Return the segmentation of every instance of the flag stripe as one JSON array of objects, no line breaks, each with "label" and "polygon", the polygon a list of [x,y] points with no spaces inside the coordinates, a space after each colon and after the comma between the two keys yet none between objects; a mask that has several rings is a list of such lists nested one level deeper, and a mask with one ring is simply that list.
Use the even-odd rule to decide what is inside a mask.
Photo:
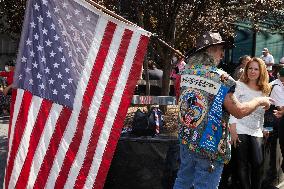
[{"label": "flag stripe", "polygon": [[105,32],[98,55],[95,62],[88,85],[83,98],[83,102],[84,106],[82,107],[80,112],[76,131],[71,143],[65,156],[64,161],[58,176],[55,183],[55,188],[63,188],[70,170],[72,164],[78,151],[79,145],[81,142],[83,134],[85,124],[87,119],[88,113],[91,103],[92,98],[98,82],[101,72],[107,56],[108,52],[112,39],[116,26],[114,23],[110,22],[107,25]]},{"label": "flag stripe", "polygon": [[[103,114],[101,113],[98,114],[100,106],[102,102],[104,91],[109,87],[114,87],[115,85],[111,86],[106,82],[109,80],[116,80],[110,75],[113,68],[117,70],[117,66],[114,65],[115,59],[119,56],[116,56],[119,50],[119,43],[120,45],[124,34],[125,27],[118,27],[115,31],[114,35],[106,61],[104,64],[104,67],[95,92],[88,115],[88,117],[84,131],[82,141],[80,145],[79,150],[77,154],[73,164],[69,173],[67,181],[64,188],[73,188],[77,176],[79,172],[85,158],[87,147],[90,141],[91,133],[97,115],[99,116]],[[104,107],[109,105],[104,103]],[[112,94],[107,93],[111,96]]]},{"label": "flag stripe", "polygon": [[[17,91],[19,90],[14,90],[16,91],[12,93],[12,99],[10,100],[14,100],[10,103],[12,103],[12,107],[11,108],[13,109],[10,114],[11,115],[9,125],[8,145],[8,154],[6,162],[6,167],[8,164],[8,163],[10,155],[13,138],[14,132],[14,124],[16,120],[17,116],[18,115],[21,104],[21,99],[23,96],[24,91],[23,90]],[[3,187],[6,186],[6,180],[5,178],[4,180]],[[5,170],[5,175],[7,175],[7,167]],[[6,176],[4,177],[6,178]]]},{"label": "flag stripe", "polygon": [[[15,111],[14,109],[12,121],[10,124],[11,124],[11,130],[9,138],[9,148],[7,160],[9,160],[9,157],[11,152],[11,148],[13,144],[12,143],[14,136],[15,128],[15,124],[17,120],[17,119],[20,109],[22,103],[22,99],[24,94],[24,90],[22,90],[18,89],[17,92],[15,100],[16,101],[12,103],[16,104],[14,106]],[[7,162],[8,164],[8,161]]]},{"label": "flag stripe", "polygon": [[[29,109],[30,109],[27,116],[27,121],[26,125],[27,125],[23,133],[14,162],[15,166],[13,168],[9,185],[9,188],[14,188],[18,178],[19,178],[20,172],[24,163],[24,161],[28,152],[30,137],[33,129],[36,122],[36,119],[39,112],[42,100],[43,99],[35,96],[33,96],[31,101]],[[30,127],[27,126],[31,125],[30,126]]]},{"label": "flag stripe", "polygon": [[88,57],[86,61],[85,68],[82,73],[82,76],[78,85],[74,102],[74,107],[77,107],[76,108],[72,110],[72,113],[65,132],[63,136],[64,140],[64,144],[63,142],[61,142],[59,147],[55,158],[56,162],[53,163],[52,168],[49,175],[46,185],[46,188],[54,188],[55,181],[57,178],[64,160],[65,155],[68,149],[69,144],[72,142],[72,139],[76,129],[74,126],[78,121],[79,114],[82,106],[83,100],[84,91],[87,89],[87,85],[89,80],[91,76],[93,66],[95,62],[94,61],[96,58],[99,51],[104,34],[106,26],[107,26],[107,20],[102,18],[101,17],[98,21],[98,28],[96,28],[96,32],[93,40],[92,45],[88,54]]},{"label": "flag stripe", "polygon": [[[109,105],[109,110],[107,114],[106,122],[104,125],[104,130],[100,136],[99,143],[96,147],[96,150],[95,155],[93,159],[93,163],[85,184],[84,188],[91,188],[93,184],[95,178],[96,178],[99,166],[101,162],[102,155],[104,152],[107,140],[107,139],[104,138],[108,138],[109,130],[112,129],[108,126],[112,126],[114,121],[117,109],[124,89],[129,76],[129,72],[132,66],[132,65],[137,47],[139,42],[140,34],[138,33],[134,33],[131,40],[128,50],[118,81],[119,81],[116,86],[115,92],[110,106]],[[100,141],[103,140],[105,141]]]},{"label": "flag stripe", "polygon": [[109,105],[111,101],[113,93],[115,89],[116,83],[117,85],[119,75],[121,71],[123,64],[131,38],[133,32],[129,30],[126,30],[122,39],[117,56],[115,62],[113,66],[112,65],[113,69],[109,77],[108,83],[99,109],[100,115],[97,116],[93,129],[91,133],[91,138],[89,139],[89,143],[87,149],[87,153],[85,156],[83,165],[82,165],[78,176],[77,177],[74,187],[79,188],[83,188],[86,179],[88,175],[97,144],[99,135],[100,135],[106,115],[108,111]]},{"label": "flag stripe", "polygon": [[71,111],[68,108],[64,107],[58,119],[55,127],[55,131],[54,131],[50,140],[51,141],[45,154],[45,156],[41,165],[40,170],[38,174],[33,188],[38,189],[42,188],[46,183],[51,167],[51,166],[54,162],[54,159],[56,154],[62,137],[66,128],[69,119],[71,115]]},{"label": "flag stripe", "polygon": [[13,142],[10,144],[12,145],[8,162],[6,170],[5,183],[5,188],[8,188],[8,186],[14,165],[14,161],[17,154],[18,148],[22,138],[22,136],[26,127],[26,126],[28,115],[29,110],[32,98],[32,94],[29,92],[24,92],[24,93],[21,103],[22,101],[21,106],[19,109],[19,113],[17,116],[17,120],[14,127],[15,132],[13,138]]},{"label": "flag stripe", "polygon": [[[132,65],[127,82],[122,95],[120,103],[118,102],[116,114],[115,120],[114,120],[110,129],[111,134],[107,135],[109,138],[102,140],[101,139],[102,136],[100,136],[100,141],[108,141],[106,146],[106,142],[99,142],[98,147],[105,145],[104,152],[102,155],[102,161],[99,166],[99,168],[94,185],[90,187],[88,186],[85,188],[91,188],[102,189],[105,181],[108,170],[110,166],[111,162],[118,140],[120,136],[121,130],[127,110],[131,101],[136,83],[140,75],[142,67],[143,59],[146,51],[147,45],[149,38],[145,36],[141,36],[140,42],[135,55],[135,58]],[[114,114],[109,113],[109,117]],[[113,110],[112,105],[110,108]],[[108,118],[105,120],[109,120]]]},{"label": "flag stripe", "polygon": [[[8,138],[10,138],[11,130],[12,122],[14,115],[13,117],[14,111],[14,110],[17,94],[17,90],[12,90],[11,104],[10,109],[10,116],[9,123],[8,134]],[[8,146],[10,146],[9,143]]]},{"label": "flag stripe", "polygon": [[[68,121],[68,117],[66,114],[64,117],[63,115],[64,111],[62,111],[63,107],[63,106],[57,104],[53,104],[47,119],[45,127],[42,136],[40,140],[34,156],[34,157],[38,157],[37,158],[33,160],[31,167],[31,172],[29,178],[28,184],[28,188],[32,188],[34,184],[38,174],[40,170],[41,165],[43,162],[44,156],[47,155],[51,140],[52,135],[54,135],[54,131],[57,123],[61,120],[60,115],[61,117],[63,116],[65,121],[67,118],[67,122],[61,122],[67,124]],[[39,187],[42,188],[43,184]],[[49,152],[50,153],[53,151]]]},{"label": "flag stripe", "polygon": [[37,119],[35,124],[34,125],[33,130],[30,136],[30,139],[28,152],[23,166],[18,180],[16,184],[16,188],[20,188],[22,186],[26,186],[27,184],[28,179],[32,162],[36,150],[45,125],[50,111],[52,106],[52,102],[48,100],[43,100],[40,107],[39,114],[36,116],[35,116]]}]

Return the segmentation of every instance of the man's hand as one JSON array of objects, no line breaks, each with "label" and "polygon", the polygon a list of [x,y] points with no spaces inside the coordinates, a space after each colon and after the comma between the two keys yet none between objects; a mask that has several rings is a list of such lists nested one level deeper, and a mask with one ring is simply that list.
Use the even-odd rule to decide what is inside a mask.
[{"label": "man's hand", "polygon": [[9,91],[12,87],[12,84],[4,88],[3,93],[5,96],[7,95]]},{"label": "man's hand", "polygon": [[284,114],[284,107],[279,108],[278,110],[274,110],[274,113],[273,113],[277,118],[281,118]]}]

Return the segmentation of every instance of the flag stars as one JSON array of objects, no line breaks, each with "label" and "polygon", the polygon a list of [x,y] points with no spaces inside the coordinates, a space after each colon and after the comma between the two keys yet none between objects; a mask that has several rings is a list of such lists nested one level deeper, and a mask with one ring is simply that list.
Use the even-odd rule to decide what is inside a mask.
[{"label": "flag stars", "polygon": [[75,15],[78,15],[80,12],[77,8],[75,11]]},{"label": "flag stars", "polygon": [[67,61],[66,60],[64,56],[61,58],[62,63],[63,62]]},{"label": "flag stars", "polygon": [[67,85],[63,83],[61,86],[62,89],[66,89],[66,87]]},{"label": "flag stars", "polygon": [[40,89],[45,90],[45,87],[43,83],[39,85]]},{"label": "flag stars", "polygon": [[26,62],[27,60],[27,58],[23,56],[21,59],[21,62]]},{"label": "flag stars", "polygon": [[65,30],[61,31],[61,32],[63,36],[67,36],[68,34],[66,30]]},{"label": "flag stars", "polygon": [[34,51],[30,51],[30,56],[32,57],[36,56],[35,55]]},{"label": "flag stars", "polygon": [[47,0],[42,0],[42,4],[43,4],[47,6],[47,2],[48,4]]},{"label": "flag stars", "polygon": [[72,61],[71,65],[74,69],[75,66],[75,63],[73,62]]},{"label": "flag stars", "polygon": [[70,99],[70,95],[68,94],[66,94],[64,95],[65,99]]},{"label": "flag stars", "polygon": [[77,52],[81,52],[81,48],[79,47],[77,47],[76,50]]},{"label": "flag stars", "polygon": [[45,41],[46,45],[47,46],[51,47],[52,42],[48,39],[49,40]]},{"label": "flag stars", "polygon": [[44,72],[50,74],[50,70],[47,66],[44,70],[46,71]]},{"label": "flag stars", "polygon": [[28,73],[30,73],[31,69],[27,67],[26,69],[25,67],[25,72]]},{"label": "flag stars", "polygon": [[67,14],[66,17],[67,20],[69,20],[73,17],[69,14]]},{"label": "flag stars", "polygon": [[26,42],[26,45],[30,46],[32,43],[32,41],[28,38]]},{"label": "flag stars", "polygon": [[42,79],[42,75],[39,73],[38,72],[37,77],[38,79]]},{"label": "flag stars", "polygon": [[69,51],[68,54],[69,57],[72,57],[72,51]]},{"label": "flag stars", "polygon": [[45,28],[42,30],[42,33],[45,35],[47,35],[48,30]]},{"label": "flag stars", "polygon": [[54,84],[54,80],[51,78],[52,79],[48,80],[49,84]]},{"label": "flag stars", "polygon": [[35,62],[33,64],[32,62],[33,68],[37,68],[38,64]]},{"label": "flag stars", "polygon": [[57,34],[54,36],[56,42],[57,40],[58,42],[59,36]]},{"label": "flag stars", "polygon": [[29,85],[33,85],[33,79],[29,79]]},{"label": "flag stars", "polygon": [[21,80],[23,76],[22,75],[21,73],[18,77],[20,81]]},{"label": "flag stars", "polygon": [[69,73],[70,69],[69,68],[65,68],[65,72],[68,73]]},{"label": "flag stars", "polygon": [[68,42],[66,40],[64,43],[66,47],[69,47],[70,46]]},{"label": "flag stars", "polygon": [[62,74],[59,72],[57,75],[58,78],[61,79],[62,79]]},{"label": "flag stars", "polygon": [[39,39],[39,35],[36,33],[34,36],[35,40],[38,40]]},{"label": "flag stars", "polygon": [[44,48],[40,45],[37,46],[37,51],[42,51],[43,49]]},{"label": "flag stars", "polygon": [[60,9],[56,6],[54,9],[54,12],[57,13],[58,13]]},{"label": "flag stars", "polygon": [[57,95],[58,93],[59,92],[55,89],[52,91],[54,95]]},{"label": "flag stars", "polygon": [[60,51],[58,52],[63,52],[63,49],[60,45],[58,49]]},{"label": "flag stars", "polygon": [[62,4],[63,8],[67,8],[67,3],[63,2],[65,3]]},{"label": "flag stars", "polygon": [[32,28],[35,28],[36,24],[33,22],[31,22],[30,25]]},{"label": "flag stars", "polygon": [[71,78],[69,78],[68,81],[70,83],[72,83],[73,79]]},{"label": "flag stars", "polygon": [[57,63],[55,63],[53,64],[54,68],[58,68],[59,66],[59,64]]},{"label": "flag stars", "polygon": [[48,18],[51,18],[51,14],[49,10],[46,12]]},{"label": "flag stars", "polygon": [[80,34],[84,37],[87,35],[85,34],[87,33],[83,32]]},{"label": "flag stars", "polygon": [[70,29],[71,31],[75,31],[77,29],[72,25],[71,24]]},{"label": "flag stars", "polygon": [[37,17],[39,23],[43,23],[43,17],[41,15]]},{"label": "flag stars", "polygon": [[89,15],[86,17],[87,21],[91,21],[91,19]]},{"label": "flag stars", "polygon": [[35,10],[39,11],[39,7],[41,7],[36,3],[34,6]]},{"label": "flag stars", "polygon": [[50,29],[55,30],[55,26],[52,22],[51,27],[52,28]]},{"label": "flag stars", "polygon": [[47,63],[46,62],[46,58],[44,56],[41,58],[41,62]]},{"label": "flag stars", "polygon": [[50,52],[50,57],[54,57],[56,54],[53,50]]}]

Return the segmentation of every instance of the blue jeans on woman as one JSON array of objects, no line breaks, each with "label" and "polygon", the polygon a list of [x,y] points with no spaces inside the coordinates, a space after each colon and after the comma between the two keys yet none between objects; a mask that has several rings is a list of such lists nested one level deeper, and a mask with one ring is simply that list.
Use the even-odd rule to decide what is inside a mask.
[{"label": "blue jeans on woman", "polygon": [[174,186],[174,189],[189,189],[193,187],[194,185],[194,189],[217,189],[221,178],[221,174],[223,169],[223,163],[215,161],[213,162],[214,168],[212,172],[209,172],[209,168],[211,164],[210,159],[199,155],[193,152],[189,151],[188,147],[185,145],[181,144],[180,147],[180,156],[181,162],[180,166]]}]

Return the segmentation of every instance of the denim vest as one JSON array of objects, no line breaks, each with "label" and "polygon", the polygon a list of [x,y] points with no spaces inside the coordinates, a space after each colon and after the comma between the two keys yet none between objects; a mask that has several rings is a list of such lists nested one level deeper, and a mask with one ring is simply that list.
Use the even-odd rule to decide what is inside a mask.
[{"label": "denim vest", "polygon": [[225,77],[226,73],[215,66],[207,65],[198,64],[194,65],[188,65],[181,74],[180,87],[180,96],[178,102],[179,114],[178,112],[179,130],[179,138],[181,143],[188,146],[189,150],[211,159],[227,163],[230,159],[230,150],[228,126],[229,115],[227,111],[224,109],[223,104],[225,97],[231,87],[235,86],[235,81],[230,77]]}]

